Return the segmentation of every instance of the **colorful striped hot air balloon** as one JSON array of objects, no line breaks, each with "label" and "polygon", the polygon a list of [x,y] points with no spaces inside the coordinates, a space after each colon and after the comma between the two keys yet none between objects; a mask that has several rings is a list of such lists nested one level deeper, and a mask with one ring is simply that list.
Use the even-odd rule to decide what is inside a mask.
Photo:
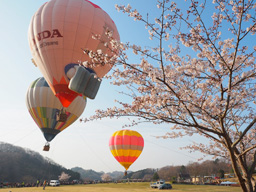
[{"label": "colorful striped hot air balloon", "polygon": [[[77,96],[81,93],[85,96],[94,99],[100,85],[100,82],[98,78],[102,78],[112,67],[112,65],[107,63],[100,65],[93,66],[89,69],[79,65],[79,61],[91,61],[91,60],[88,54],[84,54],[83,50],[96,52],[97,50],[101,50],[101,52],[110,56],[115,54],[107,48],[105,43],[110,41],[106,34],[106,30],[112,32],[112,36],[115,40],[119,40],[120,38],[115,24],[108,14],[97,5],[88,0],[50,0],[42,5],[34,15],[31,20],[28,32],[28,36],[30,48],[35,64],[39,69],[45,78],[55,95],[57,96],[64,107],[68,107]],[[92,35],[100,35],[100,40],[93,39]],[[71,85],[69,84],[73,76],[77,76]]]},{"label": "colorful striped hot air balloon", "polygon": [[143,149],[144,145],[144,140],[140,133],[136,131],[130,130],[119,130],[121,131],[116,131],[111,137],[109,141],[109,145],[111,152],[117,161],[126,169],[125,174],[126,176],[128,168],[133,164],[140,155]]},{"label": "colorful striped hot air balloon", "polygon": [[70,105],[65,111],[67,118],[65,122],[61,122],[57,120],[57,115],[63,107],[58,99],[54,95],[52,91],[47,83],[43,77],[36,80],[32,83],[28,89],[26,97],[26,104],[30,114],[36,123],[43,133],[45,138],[48,143],[59,133],[65,129],[78,119],[78,118],[83,112],[85,108],[86,104],[86,97],[78,96]]}]

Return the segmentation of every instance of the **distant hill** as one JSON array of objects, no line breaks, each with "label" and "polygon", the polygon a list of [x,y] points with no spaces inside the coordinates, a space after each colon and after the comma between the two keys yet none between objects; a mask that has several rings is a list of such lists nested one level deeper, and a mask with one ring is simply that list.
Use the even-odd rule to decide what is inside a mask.
[{"label": "distant hill", "polygon": [[156,171],[153,169],[147,168],[149,169],[138,170],[140,171],[132,172],[128,173],[126,177],[132,179],[141,179],[146,181],[150,181],[151,180],[153,176]]},{"label": "distant hill", "polygon": [[103,173],[105,172],[98,172],[91,170],[84,170],[83,168],[77,167],[75,167],[71,169],[72,171],[77,172],[80,174],[81,180],[101,180],[101,175],[105,174]]},{"label": "distant hill", "polygon": [[[106,173],[109,174],[112,178],[112,179],[116,180],[120,179],[124,177],[124,172],[119,171],[115,171],[114,172],[110,172]],[[129,170],[128,173],[130,172]]]},{"label": "distant hill", "polygon": [[[102,180],[101,177],[104,173],[105,172],[97,172],[93,170],[86,170],[82,168],[78,167],[75,167],[71,169],[72,171],[80,173],[81,180],[100,180],[98,181]],[[122,179],[124,175],[124,173],[119,171],[115,171],[113,172],[108,172],[107,174],[111,176],[111,178],[115,180],[120,179]]]},{"label": "distant hill", "polygon": [[29,183],[34,182],[38,179],[43,180],[58,179],[62,172],[64,172],[70,175],[70,180],[80,179],[79,173],[71,171],[56,163],[49,159],[42,156],[37,152],[36,152],[9,144],[0,142],[0,182],[27,182]]},{"label": "distant hill", "polygon": [[[22,182],[31,183],[36,182],[37,179],[44,180],[58,179],[62,172],[64,172],[70,175],[70,181],[75,180],[101,180],[101,176],[105,173],[103,172],[97,172],[93,170],[84,170],[83,168],[77,167],[71,169],[67,169],[48,158],[44,157],[37,152],[31,150],[16,146],[6,143],[0,142],[0,182],[13,182],[11,183],[17,182],[21,183]],[[124,173],[119,171],[108,172],[112,179],[116,180],[124,178]],[[131,178],[133,172],[128,172]],[[134,172],[135,175],[138,172]]]},{"label": "distant hill", "polygon": [[[124,172],[118,171],[110,172],[106,173],[114,180],[119,180],[128,178],[133,179],[142,179],[148,181],[150,181],[152,178],[155,172],[155,170],[153,169],[143,169],[145,170],[141,170],[134,172],[128,171],[128,172],[127,176],[124,176]],[[101,177],[104,173],[105,172],[97,172],[93,170],[83,170],[85,169],[78,167],[76,167],[71,169],[72,171],[80,173],[81,180],[85,180],[83,181],[90,180],[102,180]]]}]

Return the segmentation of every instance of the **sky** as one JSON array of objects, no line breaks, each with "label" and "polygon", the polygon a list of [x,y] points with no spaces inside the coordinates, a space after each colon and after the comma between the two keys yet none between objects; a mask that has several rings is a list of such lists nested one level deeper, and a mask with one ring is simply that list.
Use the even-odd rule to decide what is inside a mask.
[{"label": "sky", "polygon": [[[108,145],[110,136],[116,131],[120,130],[124,124],[129,121],[125,118],[119,119],[106,119],[84,123],[77,121],[62,132],[57,135],[51,143],[50,152],[42,151],[45,141],[42,133],[30,115],[26,107],[25,98],[27,90],[32,81],[42,76],[38,68],[35,67],[31,61],[32,57],[28,43],[28,29],[31,17],[46,0],[0,0],[0,54],[1,78],[0,87],[1,91],[0,98],[0,142],[4,142],[29,149],[37,152],[44,156],[69,169],[73,167],[80,167],[84,169],[91,169],[97,171],[111,172],[114,171],[124,171],[124,168],[115,160],[110,151]],[[179,139],[158,139],[154,136],[160,136],[169,131],[170,125],[164,125],[142,124],[130,129],[138,131],[143,137],[145,142],[144,149],[141,155],[129,169],[131,171],[136,171],[148,168],[159,168],[170,165],[185,165],[192,161],[197,161],[202,155],[198,153],[190,153],[184,150],[180,150],[180,147],[184,147],[193,141],[197,141],[202,138],[196,136]],[[116,24],[122,42],[131,42],[148,41],[147,31],[145,30],[144,26],[134,21],[126,15],[115,10],[115,4],[122,4],[127,5],[128,1],[122,0],[92,0],[92,2],[98,5],[109,14]],[[104,78],[99,91],[94,100],[88,99],[86,108],[81,117],[91,117],[96,109],[103,109],[114,105],[114,100],[123,97],[118,93],[119,88],[112,85]],[[130,5],[145,14],[149,12],[154,15],[155,1],[141,0],[129,0]]]}]

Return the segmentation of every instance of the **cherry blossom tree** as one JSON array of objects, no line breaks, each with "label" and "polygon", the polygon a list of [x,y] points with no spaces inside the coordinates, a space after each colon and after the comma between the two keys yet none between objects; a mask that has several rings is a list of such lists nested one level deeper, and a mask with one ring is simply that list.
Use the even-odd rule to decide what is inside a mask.
[{"label": "cherry blossom tree", "polygon": [[71,176],[64,172],[63,171],[59,177],[59,180],[62,181],[67,181]]},{"label": "cherry blossom tree", "polygon": [[101,179],[106,182],[113,180],[112,179],[112,178],[109,174],[105,173],[102,175],[101,174]]},{"label": "cherry blossom tree", "polygon": [[[122,94],[131,98],[123,101],[116,101],[116,106],[105,110],[97,110],[95,115],[87,119],[81,119],[84,121],[109,117],[135,117],[129,126],[133,126],[143,122],[151,122],[155,124],[168,123],[172,129],[163,138],[174,138],[198,134],[209,139],[209,144],[193,143],[185,148],[194,151],[199,151],[208,155],[226,158],[230,161],[243,191],[256,191],[255,181],[252,176],[256,165],[256,110],[255,106],[256,88],[256,66],[255,62],[256,42],[255,34],[256,30],[256,0],[215,0],[211,1],[205,0],[198,1],[192,0],[179,1],[157,0],[156,4],[160,14],[155,19],[149,14],[143,15],[129,5],[116,5],[117,10],[126,14],[144,25],[149,34],[149,39],[152,40],[151,47],[142,44],[120,43],[113,40],[108,44],[104,44],[117,53],[115,57],[110,58],[99,50],[95,53],[87,52],[93,61],[84,63],[88,68],[90,64],[118,63],[113,67],[113,73],[109,77],[114,85],[128,87]],[[138,62],[131,62],[129,50],[132,50]],[[111,32],[107,31],[109,38],[111,38]],[[100,40],[99,36],[94,38]]]}]

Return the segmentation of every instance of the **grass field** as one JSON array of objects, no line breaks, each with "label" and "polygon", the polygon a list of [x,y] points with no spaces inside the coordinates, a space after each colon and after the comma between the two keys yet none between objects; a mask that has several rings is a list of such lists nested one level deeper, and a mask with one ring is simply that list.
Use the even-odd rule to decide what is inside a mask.
[{"label": "grass field", "polygon": [[[0,192],[44,192],[42,191],[49,192],[152,192],[161,191],[163,190],[153,189],[149,188],[149,183],[122,183],[114,184],[110,183],[112,184],[99,184],[79,185],[65,186],[53,187],[47,186],[44,191],[42,187],[18,188],[16,188],[0,189]],[[243,191],[239,188],[241,187],[219,186],[195,185],[185,185],[173,184],[173,189],[171,190],[164,190],[162,191],[182,192],[186,191],[193,192],[239,192]]]}]

